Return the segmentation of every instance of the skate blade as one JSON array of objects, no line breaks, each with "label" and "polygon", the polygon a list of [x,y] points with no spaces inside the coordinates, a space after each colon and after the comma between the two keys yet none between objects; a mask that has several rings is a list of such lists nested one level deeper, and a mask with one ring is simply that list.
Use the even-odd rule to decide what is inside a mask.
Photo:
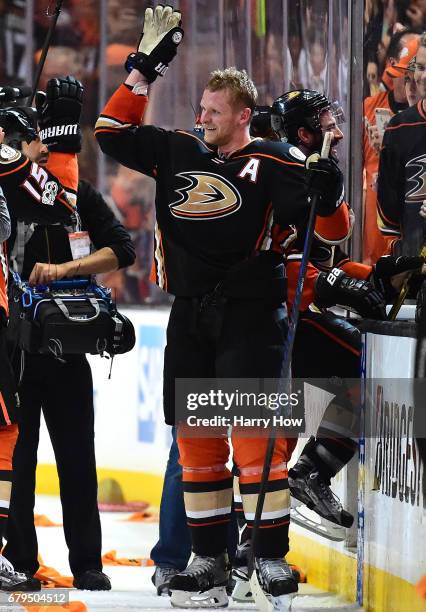
[{"label": "skate blade", "polygon": [[287,594],[279,596],[272,596],[266,593],[265,592],[260,585],[256,571],[254,571],[249,582],[253,595],[254,601],[260,612],[291,612],[293,597],[297,594],[295,593]]},{"label": "skate blade", "polygon": [[249,582],[253,597],[256,605],[260,612],[274,612],[274,607],[272,601],[267,596],[263,590],[259,582],[256,570],[254,570],[250,578]]},{"label": "skate blade", "polygon": [[290,513],[291,521],[300,526],[314,533],[322,536],[330,540],[338,542],[346,539],[346,529],[329,521],[303,505],[292,507]]},{"label": "skate blade", "polygon": [[181,591],[172,589],[170,601],[173,607],[186,608],[222,608],[228,606],[228,598],[225,587],[216,587],[203,592]]},{"label": "skate blade", "polygon": [[286,594],[288,595],[283,595],[276,597],[271,597],[272,604],[273,606],[273,610],[278,612],[291,612],[292,608],[292,601],[295,594]]},{"label": "skate blade", "polygon": [[254,600],[249,581],[240,579],[241,578],[236,578],[235,585],[232,594],[232,600],[243,603],[249,602],[253,602]]}]

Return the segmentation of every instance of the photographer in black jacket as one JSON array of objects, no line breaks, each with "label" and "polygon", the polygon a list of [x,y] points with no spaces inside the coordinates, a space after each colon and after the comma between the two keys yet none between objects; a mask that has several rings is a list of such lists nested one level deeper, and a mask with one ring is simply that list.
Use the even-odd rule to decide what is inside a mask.
[{"label": "photographer in black jacket", "polygon": [[[12,495],[6,545],[3,555],[30,578],[39,568],[37,541],[34,523],[35,478],[41,410],[44,416],[54,450],[59,475],[65,537],[69,551],[69,561],[76,588],[90,590],[110,590],[110,580],[102,572],[101,549],[101,531],[97,500],[97,483],[94,441],[93,385],[90,367],[85,355],[64,355],[60,361],[53,355],[25,354],[25,364],[20,390],[22,419],[14,457],[16,484]],[[54,172],[66,187],[68,194],[75,194],[83,233],[79,233],[80,249],[73,259],[73,238],[62,225],[26,227],[14,222],[9,252],[15,253],[21,277],[35,285],[63,278],[107,272],[131,265],[135,259],[135,252],[129,235],[112,213],[102,196],[86,181],[77,181],[76,153],[80,150],[81,140],[79,124],[83,86],[72,77],[49,80],[46,93],[36,99],[41,140],[34,141],[29,145],[23,144],[24,153],[32,160]],[[90,242],[96,250],[90,253]]]}]

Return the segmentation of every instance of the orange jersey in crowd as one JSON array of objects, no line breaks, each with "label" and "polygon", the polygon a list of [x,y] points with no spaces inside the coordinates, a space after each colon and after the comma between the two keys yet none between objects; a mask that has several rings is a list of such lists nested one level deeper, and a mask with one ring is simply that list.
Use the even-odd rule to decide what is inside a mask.
[{"label": "orange jersey in crowd", "polygon": [[375,149],[370,145],[367,129],[367,125],[376,125],[375,108],[383,108],[391,110],[389,100],[390,91],[385,91],[377,94],[364,100],[363,150],[364,158],[365,184],[365,195],[363,221],[363,246],[362,251],[363,261],[368,264],[372,264],[382,255],[387,251],[387,243],[378,227],[377,214],[377,181],[379,165],[379,156]]}]

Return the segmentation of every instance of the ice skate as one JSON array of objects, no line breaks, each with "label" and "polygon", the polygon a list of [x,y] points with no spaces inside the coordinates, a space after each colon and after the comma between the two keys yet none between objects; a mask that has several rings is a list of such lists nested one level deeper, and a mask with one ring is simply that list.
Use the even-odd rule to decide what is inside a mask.
[{"label": "ice skate", "polygon": [[255,558],[256,575],[254,581],[252,576],[251,583],[255,602],[262,612],[291,612],[293,596],[298,590],[298,584],[292,571],[284,559],[275,559]]},{"label": "ice skate", "polygon": [[307,507],[304,503],[293,497],[291,497],[291,508],[290,512],[291,522],[332,541],[344,541],[347,536],[346,530],[345,528],[330,521],[321,516],[313,510]]},{"label": "ice skate", "polygon": [[248,575],[248,556],[252,541],[248,540],[238,546],[235,556],[232,569],[232,577],[234,584],[232,595],[233,600],[243,603],[253,601],[253,597]]},{"label": "ice skate", "polygon": [[229,563],[227,553],[221,553],[218,557],[212,557],[195,555],[189,566],[183,571],[172,577],[169,587],[171,592],[171,603],[173,607],[190,608],[216,608],[228,606],[228,598],[226,590],[229,576]]},{"label": "ice skate", "polygon": [[171,578],[179,573],[178,569],[174,567],[161,567],[157,566],[151,580],[155,587],[157,591],[157,596],[170,596],[170,582]]},{"label": "ice skate", "polygon": [[343,508],[338,497],[334,494],[330,488],[330,481],[321,477],[317,468],[310,458],[303,456],[289,472],[288,479],[291,495],[303,503],[322,517],[336,524],[346,528],[351,527],[354,517]]},{"label": "ice skate", "polygon": [[15,571],[12,565],[5,557],[0,554],[0,591],[15,592],[23,592],[36,591],[40,590],[40,583],[32,578],[29,579],[26,574]]}]

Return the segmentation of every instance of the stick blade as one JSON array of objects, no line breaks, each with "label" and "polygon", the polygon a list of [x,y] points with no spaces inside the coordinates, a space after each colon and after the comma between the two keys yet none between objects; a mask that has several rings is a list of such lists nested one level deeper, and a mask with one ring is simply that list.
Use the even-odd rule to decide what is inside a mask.
[{"label": "stick blade", "polygon": [[249,580],[252,594],[256,605],[260,612],[274,612],[274,607],[271,601],[267,596],[263,590],[259,582],[256,570],[254,570]]}]

